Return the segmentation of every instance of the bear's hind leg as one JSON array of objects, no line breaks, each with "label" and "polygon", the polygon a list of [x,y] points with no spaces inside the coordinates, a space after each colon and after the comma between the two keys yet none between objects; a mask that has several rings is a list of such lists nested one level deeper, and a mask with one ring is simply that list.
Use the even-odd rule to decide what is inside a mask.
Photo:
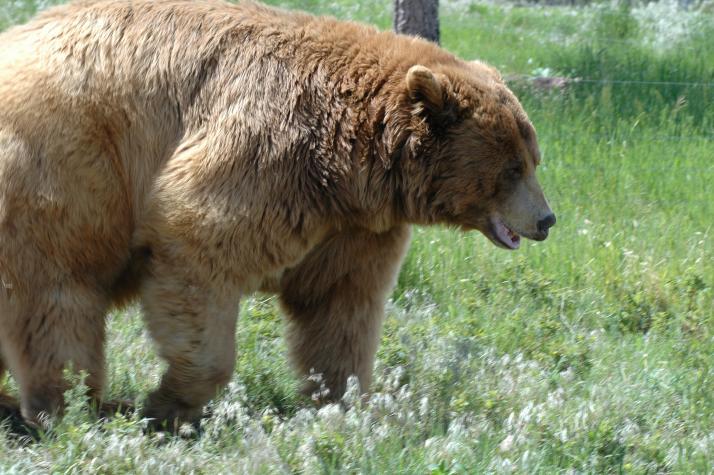
[{"label": "bear's hind leg", "polygon": [[4,362],[4,360],[2,354],[2,349],[0,346],[0,394],[2,394],[2,390],[4,386],[6,374],[7,374],[7,368]]},{"label": "bear's hind leg", "polygon": [[[288,340],[292,362],[304,377],[312,371],[322,375],[323,382],[329,390],[328,399],[337,400],[344,394],[348,377],[354,375],[358,376],[361,392],[367,392],[371,382],[374,359],[380,335],[385,302],[395,283],[399,268],[409,241],[409,227],[400,226],[381,234],[364,231],[346,232],[331,238],[311,252],[300,265],[286,273],[281,282],[281,303],[288,316]],[[313,382],[308,382],[303,391],[309,395],[319,387]]]},{"label": "bear's hind leg", "polygon": [[16,418],[20,415],[19,404],[16,399],[7,394],[3,391],[5,379],[7,372],[7,368],[6,368],[0,352],[0,422],[8,418]]},{"label": "bear's hind leg", "polygon": [[[16,399],[5,393],[6,387],[6,379],[8,372],[8,370],[3,353],[3,346],[0,334],[0,422],[10,418],[16,419],[20,418],[19,404]],[[0,295],[0,326],[4,323],[3,315],[7,313],[5,306],[6,306],[6,296]],[[0,286],[2,286],[2,282],[0,282]]]},{"label": "bear's hind leg", "polygon": [[101,400],[104,381],[104,351],[106,298],[98,291],[78,282],[66,281],[41,291],[35,288],[35,301],[4,323],[0,340],[9,367],[19,386],[22,416],[29,425],[42,426],[46,415],[61,413],[64,405],[63,393],[68,386],[62,374],[69,364],[75,372],[84,371],[88,374],[84,382],[89,387],[89,395],[96,400]]}]

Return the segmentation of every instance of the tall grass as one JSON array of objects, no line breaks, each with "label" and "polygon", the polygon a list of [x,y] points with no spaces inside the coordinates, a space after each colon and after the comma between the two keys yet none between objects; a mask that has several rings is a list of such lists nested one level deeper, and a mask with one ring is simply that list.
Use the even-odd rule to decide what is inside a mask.
[{"label": "tall grass", "polygon": [[[653,83],[712,83],[714,71],[710,13],[672,10],[671,24],[687,23],[692,29],[670,40],[677,47],[665,48],[650,36],[653,6],[566,8],[514,8],[471,2],[448,2],[442,20],[443,45],[465,58],[482,58],[500,67],[508,75],[555,74],[603,82],[571,82],[564,90],[545,92],[520,83],[514,84],[538,131],[544,159],[539,175],[559,219],[547,243],[528,243],[517,253],[500,252],[479,235],[438,228],[418,228],[391,301],[378,358],[374,396],[367,402],[349,394],[344,405],[315,408],[296,394],[297,381],[287,366],[279,313],[273,297],[257,296],[243,302],[237,338],[240,351],[234,383],[213,403],[201,437],[190,439],[143,435],[141,421],[129,417],[98,424],[84,405],[81,390],[72,391],[69,414],[38,442],[25,445],[6,433],[0,441],[0,472],[277,473],[582,473],[711,473],[714,462],[714,247],[710,244],[713,225],[714,136],[710,86]],[[161,370],[135,309],[110,318],[109,397],[139,399],[156,384]],[[389,26],[388,2],[295,2],[276,3]],[[7,3],[2,14],[14,22],[26,17],[37,5],[29,1]]]}]

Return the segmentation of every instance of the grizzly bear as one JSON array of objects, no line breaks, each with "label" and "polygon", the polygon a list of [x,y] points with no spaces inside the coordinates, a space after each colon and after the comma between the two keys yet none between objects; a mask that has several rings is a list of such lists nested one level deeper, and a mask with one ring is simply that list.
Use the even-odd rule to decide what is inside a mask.
[{"label": "grizzly bear", "polygon": [[535,130],[518,101],[495,69],[483,63],[463,61],[433,44],[354,23],[284,11],[252,3],[229,4],[218,0],[102,0],[79,2],[50,9],[27,24],[0,34],[0,345],[3,364],[18,382],[22,418],[31,425],[63,409],[64,368],[85,371],[91,396],[101,401],[104,382],[105,315],[109,309],[138,298],[150,333],[169,367],[143,407],[145,417],[172,424],[198,420],[203,407],[229,380],[234,371],[236,321],[241,297],[256,291],[277,293],[286,317],[290,358],[299,374],[321,373],[332,398],[340,398],[349,376],[356,375],[364,392],[369,387],[385,304],[408,246],[411,225],[445,224],[482,232],[499,247],[517,249],[521,236],[542,241],[555,220],[534,175],[540,159]]}]

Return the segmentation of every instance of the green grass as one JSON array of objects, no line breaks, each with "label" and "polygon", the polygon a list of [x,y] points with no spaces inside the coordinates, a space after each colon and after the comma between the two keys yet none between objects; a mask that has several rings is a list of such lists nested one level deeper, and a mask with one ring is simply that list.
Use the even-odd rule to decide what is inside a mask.
[{"label": "green grass", "polygon": [[[275,300],[263,295],[243,303],[237,339],[240,352],[234,384],[212,404],[213,417],[205,422],[203,435],[195,440],[144,436],[137,419],[118,419],[98,425],[82,403],[81,390],[72,391],[70,410],[56,428],[39,442],[27,445],[0,433],[0,472],[207,473],[502,473],[712,473],[714,465],[714,247],[710,244],[714,225],[714,107],[714,41],[712,13],[680,14],[692,26],[686,35],[671,38],[671,49],[653,43],[639,8],[513,8],[474,3],[459,9],[443,4],[442,30],[444,46],[465,58],[482,58],[498,66],[508,75],[537,73],[545,68],[575,78],[655,82],[709,82],[709,86],[575,82],[562,93],[542,93],[520,83],[513,83],[539,132],[544,161],[539,175],[558,217],[558,225],[545,243],[528,243],[516,254],[497,250],[480,235],[435,228],[417,230],[390,305],[376,371],[375,394],[369,402],[354,401],[348,412],[331,405],[317,411],[295,393],[298,383],[286,364],[281,322]],[[109,397],[141,399],[157,382],[161,369],[135,309],[110,318]],[[272,2],[389,26],[388,1]],[[0,2],[0,20],[3,26],[26,19],[38,6],[33,1]]]}]

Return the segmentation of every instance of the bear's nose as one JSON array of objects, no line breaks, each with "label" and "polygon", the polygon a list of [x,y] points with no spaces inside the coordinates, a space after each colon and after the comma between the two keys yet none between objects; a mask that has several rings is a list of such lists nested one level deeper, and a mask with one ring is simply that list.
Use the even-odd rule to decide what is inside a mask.
[{"label": "bear's nose", "polygon": [[538,221],[537,226],[539,232],[547,235],[549,229],[556,223],[556,219],[555,215],[551,213],[544,218]]}]

